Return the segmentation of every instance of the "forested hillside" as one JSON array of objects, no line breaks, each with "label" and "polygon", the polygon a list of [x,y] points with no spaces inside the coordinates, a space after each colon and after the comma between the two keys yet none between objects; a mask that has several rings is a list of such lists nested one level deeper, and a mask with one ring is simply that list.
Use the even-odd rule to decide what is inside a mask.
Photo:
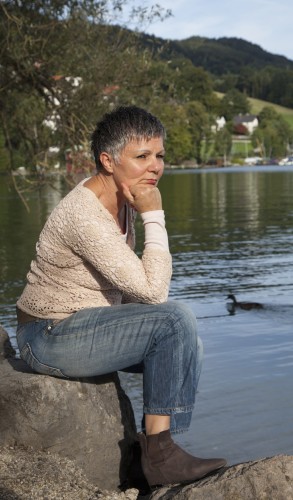
[{"label": "forested hillside", "polygon": [[181,41],[167,41],[142,35],[146,47],[152,42],[156,48],[157,53],[161,59],[181,65],[184,60],[188,60],[196,67],[201,67],[211,75],[215,90],[225,92],[234,88],[246,93],[248,96],[273,102],[280,105],[293,108],[293,62],[284,56],[271,54],[255,44],[239,38],[226,38],[212,39],[195,36]]},{"label": "forested hillside", "polygon": [[267,66],[273,66],[276,68],[293,69],[293,61],[288,60],[286,57],[272,54],[262,49],[260,46],[239,38],[226,38],[210,39],[198,37],[192,37],[175,43],[189,59],[190,58],[194,65],[203,67],[208,71],[216,75],[222,75],[226,73],[239,73],[244,67],[248,67],[252,69],[262,69]]}]

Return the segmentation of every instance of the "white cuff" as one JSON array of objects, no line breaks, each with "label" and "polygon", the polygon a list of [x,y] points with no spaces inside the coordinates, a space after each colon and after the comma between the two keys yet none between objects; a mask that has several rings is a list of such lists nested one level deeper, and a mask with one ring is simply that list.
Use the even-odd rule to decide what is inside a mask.
[{"label": "white cuff", "polygon": [[144,242],[145,248],[157,248],[162,250],[169,251],[168,238],[167,232],[165,226],[165,219],[164,210],[156,210],[142,213],[141,212],[141,216],[145,230],[145,240]]}]

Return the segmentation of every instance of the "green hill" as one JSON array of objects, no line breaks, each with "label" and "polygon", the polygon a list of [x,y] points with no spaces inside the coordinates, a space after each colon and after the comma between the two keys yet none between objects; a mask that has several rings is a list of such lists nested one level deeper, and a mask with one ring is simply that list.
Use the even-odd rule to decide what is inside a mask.
[{"label": "green hill", "polygon": [[245,66],[254,69],[261,69],[271,65],[277,68],[293,69],[293,62],[283,56],[272,54],[262,49],[260,46],[239,38],[228,38],[210,39],[195,36],[181,41],[175,42],[176,46],[181,49],[182,53],[191,60],[194,65],[201,66],[214,75],[220,75],[230,73],[239,73]]},{"label": "green hill", "polygon": [[140,43],[148,48],[152,47],[152,51],[160,60],[167,61],[170,67],[183,69],[187,62],[195,67],[204,69],[212,79],[214,90],[225,92],[235,88],[251,97],[272,102],[287,107],[293,107],[293,61],[283,56],[273,54],[263,50],[260,46],[239,38],[226,38],[212,39],[195,36],[182,40],[166,40],[141,34]]},{"label": "green hill", "polygon": [[251,111],[253,114],[257,114],[266,106],[270,106],[274,108],[276,112],[277,112],[282,115],[291,126],[293,129],[293,109],[282,106],[272,103],[267,102],[262,100],[253,98],[249,98],[249,100],[251,104]]},{"label": "green hill", "polygon": [[154,36],[141,33],[139,36],[142,44],[146,47],[150,48],[159,54],[161,58],[169,60],[174,59],[177,61],[181,59],[188,59],[192,62],[194,66],[201,67],[213,75],[221,75],[229,73],[234,74],[239,74],[244,68],[248,68],[260,70],[269,66],[272,67],[293,70],[293,61],[281,55],[277,55],[267,52],[258,45],[239,38],[230,38],[226,37],[215,39],[195,36],[182,40],[166,40]]}]

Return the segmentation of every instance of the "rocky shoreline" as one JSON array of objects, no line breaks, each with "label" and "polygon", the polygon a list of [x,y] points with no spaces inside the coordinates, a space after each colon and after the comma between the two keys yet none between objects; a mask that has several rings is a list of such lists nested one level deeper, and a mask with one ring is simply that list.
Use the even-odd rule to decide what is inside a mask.
[{"label": "rocky shoreline", "polygon": [[48,453],[27,448],[15,447],[2,447],[0,450],[0,500],[92,500],[96,499],[107,500],[137,500],[139,491],[135,489],[130,489],[124,492],[102,490],[88,480],[84,473],[76,465],[73,461],[59,456]]},{"label": "rocky shoreline", "polygon": [[93,484],[73,461],[56,455],[28,448],[14,447],[0,447],[0,500],[7,500],[160,500],[168,500],[172,499],[183,500],[286,500],[293,499],[293,457],[282,455],[257,461],[244,463],[229,467],[218,473],[189,485],[164,487],[148,493],[141,494],[138,489],[132,488],[125,491],[105,490]]}]

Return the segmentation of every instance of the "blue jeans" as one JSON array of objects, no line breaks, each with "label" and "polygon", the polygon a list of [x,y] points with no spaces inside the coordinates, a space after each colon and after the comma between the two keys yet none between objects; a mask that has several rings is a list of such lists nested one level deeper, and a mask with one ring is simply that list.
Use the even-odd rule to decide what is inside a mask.
[{"label": "blue jeans", "polygon": [[139,304],[128,304],[109,307],[102,307],[83,309],[61,321],[42,319],[19,325],[17,331],[17,339],[21,357],[35,371],[44,374],[68,378],[97,376],[121,370],[136,371],[137,366],[141,366],[143,373],[143,388],[144,414],[171,415],[171,432],[181,432],[188,429],[195,400],[195,396],[201,369],[202,355],[202,344],[197,335],[196,318],[188,307],[178,302],[172,301],[157,305]]}]

